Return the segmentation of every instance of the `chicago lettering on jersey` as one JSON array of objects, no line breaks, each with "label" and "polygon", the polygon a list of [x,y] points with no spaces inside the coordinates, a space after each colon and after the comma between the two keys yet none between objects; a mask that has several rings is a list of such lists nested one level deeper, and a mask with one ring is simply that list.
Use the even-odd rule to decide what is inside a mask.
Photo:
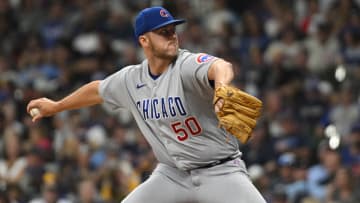
[{"label": "chicago lettering on jersey", "polygon": [[168,97],[166,98],[162,97],[160,98],[156,98],[144,99],[136,102],[137,107],[140,112],[141,112],[144,119],[144,120],[151,119],[165,119],[170,117],[183,116],[187,115],[187,113],[182,102],[180,97]]}]

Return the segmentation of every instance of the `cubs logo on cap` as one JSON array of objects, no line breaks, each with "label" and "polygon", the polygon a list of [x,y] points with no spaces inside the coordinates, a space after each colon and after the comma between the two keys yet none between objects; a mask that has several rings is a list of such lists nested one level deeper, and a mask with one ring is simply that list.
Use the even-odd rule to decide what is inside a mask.
[{"label": "cubs logo on cap", "polygon": [[181,24],[185,22],[185,20],[181,19],[174,19],[172,15],[165,8],[161,7],[151,7],[143,10],[138,14],[135,21],[135,25],[134,29],[135,33],[135,37],[137,38],[141,35],[147,32],[172,24],[176,25]]},{"label": "cubs logo on cap", "polygon": [[168,13],[165,9],[161,9],[160,12],[160,16],[165,17],[169,17]]},{"label": "cubs logo on cap", "polygon": [[213,59],[215,57],[213,56],[208,54],[202,53],[200,53],[196,58],[196,62],[199,64],[205,63]]}]

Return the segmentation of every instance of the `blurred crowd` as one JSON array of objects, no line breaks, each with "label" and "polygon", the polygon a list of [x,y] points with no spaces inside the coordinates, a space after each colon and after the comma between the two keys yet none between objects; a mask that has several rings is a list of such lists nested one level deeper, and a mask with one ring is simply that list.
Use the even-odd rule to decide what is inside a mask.
[{"label": "blurred crowd", "polygon": [[226,59],[232,63],[237,73],[235,85],[260,98],[264,103],[263,113],[249,143],[240,147],[251,179],[269,203],[360,203],[360,0],[256,0],[248,1],[226,0],[178,0],[174,1],[150,0],[0,0],[0,202],[63,203],[107,203],[120,202],[127,194],[148,177],[156,163],[153,153],[128,111],[114,112],[105,106],[96,106],[84,109],[64,112],[34,123],[26,112],[26,105],[32,99],[42,97],[60,99],[82,85],[93,80],[102,79],[127,65],[139,63],[145,58],[134,37],[133,30],[134,17],[143,8],[155,5],[162,5],[178,18],[186,19],[187,23],[177,27],[181,47],[196,52],[204,52]]}]

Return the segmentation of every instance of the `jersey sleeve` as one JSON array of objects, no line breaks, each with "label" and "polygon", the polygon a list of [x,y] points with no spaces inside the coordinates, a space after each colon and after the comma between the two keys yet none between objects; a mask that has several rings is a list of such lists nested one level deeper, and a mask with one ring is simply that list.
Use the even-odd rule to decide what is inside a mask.
[{"label": "jersey sleeve", "polygon": [[216,61],[218,58],[208,54],[204,53],[190,53],[186,56],[184,56],[181,72],[182,79],[184,84],[187,88],[187,89],[199,91],[197,92],[201,94],[205,93],[204,90],[207,92],[210,91],[212,92],[213,90],[208,78],[208,71],[212,63]]},{"label": "jersey sleeve", "polygon": [[103,100],[105,104],[105,105],[109,106],[113,110],[125,107],[125,103],[124,99],[121,99],[121,95],[125,94],[126,93],[125,82],[124,77],[125,79],[125,68],[109,76],[100,82],[99,89],[99,93]]}]

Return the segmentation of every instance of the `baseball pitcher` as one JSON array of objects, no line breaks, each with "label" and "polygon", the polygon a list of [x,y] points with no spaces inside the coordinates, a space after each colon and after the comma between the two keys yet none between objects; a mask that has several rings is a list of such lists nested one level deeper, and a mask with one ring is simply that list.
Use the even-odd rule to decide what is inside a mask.
[{"label": "baseball pitcher", "polygon": [[140,64],[128,66],[100,81],[95,81],[88,83],[61,100],[57,101],[46,98],[34,99],[27,105],[27,110],[33,117],[33,122],[62,111],[81,108],[105,102],[114,109],[125,108],[130,110],[144,136],[150,144],[159,163],[150,177],[123,200],[123,203],[264,203],[264,199],[248,178],[245,165],[241,158],[238,141],[245,143],[249,138],[259,116],[262,103],[256,98],[230,85],[234,76],[232,65],[224,60],[205,53],[195,53],[179,48],[176,25],[186,22],[181,19],[176,19],[165,9],[161,7],[151,7],[143,10],[137,15],[135,23],[135,35],[144,52],[146,59]]}]

